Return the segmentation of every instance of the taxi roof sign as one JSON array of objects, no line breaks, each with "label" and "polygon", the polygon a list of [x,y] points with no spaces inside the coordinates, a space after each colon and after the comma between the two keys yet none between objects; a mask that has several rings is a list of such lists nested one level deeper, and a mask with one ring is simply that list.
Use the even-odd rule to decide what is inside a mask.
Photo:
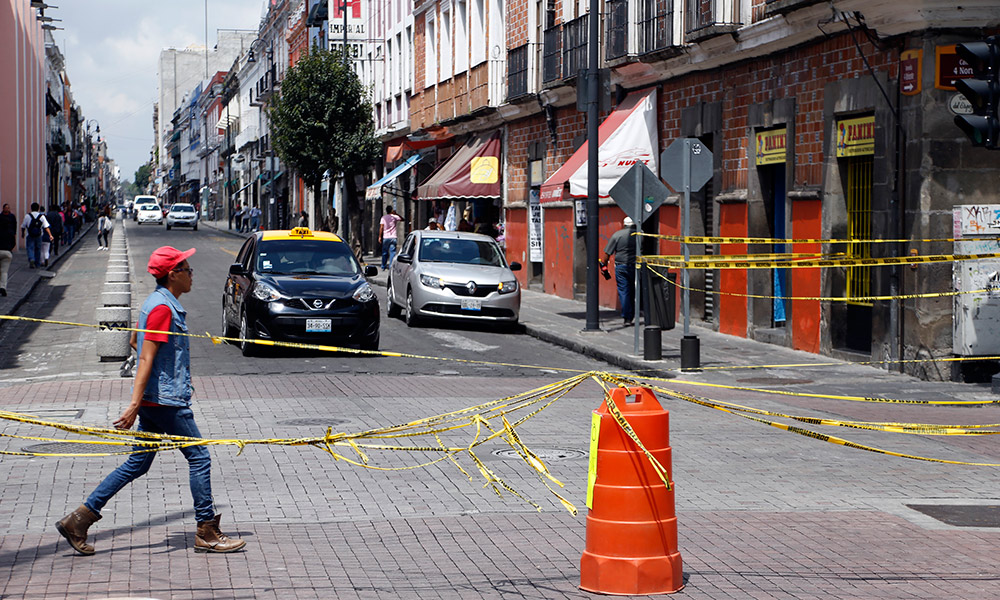
[{"label": "taxi roof sign", "polygon": [[263,232],[262,237],[263,240],[276,240],[293,238],[298,239],[310,238],[318,240],[341,242],[341,238],[333,233],[320,231],[313,231],[306,227],[298,227],[288,230],[272,230]]}]

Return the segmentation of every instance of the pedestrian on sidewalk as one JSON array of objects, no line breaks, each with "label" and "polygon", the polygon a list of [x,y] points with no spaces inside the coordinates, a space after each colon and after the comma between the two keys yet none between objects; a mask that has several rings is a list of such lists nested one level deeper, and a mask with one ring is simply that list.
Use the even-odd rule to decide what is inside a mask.
[{"label": "pedestrian on sidewalk", "polygon": [[611,255],[615,257],[615,272],[619,302],[621,306],[621,313],[625,327],[633,324],[634,316],[634,308],[635,252],[635,240],[632,235],[635,231],[634,221],[627,215],[623,221],[623,228],[613,234],[607,244],[599,264],[602,269],[606,269]]},{"label": "pedestrian on sidewalk", "polygon": [[[194,248],[183,252],[165,245],[153,251],[146,270],[156,278],[156,287],[141,307],[137,329],[147,331],[132,334],[139,358],[130,403],[114,423],[117,429],[129,430],[138,418],[138,431],[201,438],[191,407],[192,386],[190,368],[189,338],[180,334],[187,332],[186,313],[178,298],[192,289],[193,273],[187,259],[196,252]],[[87,533],[90,526],[101,518],[101,510],[116,493],[149,470],[156,452],[130,454],[126,462],[105,478],[82,505],[58,522],[56,528],[77,552],[84,555],[94,555],[95,547],[87,542]],[[232,552],[245,547],[245,541],[225,535],[219,528],[220,516],[214,509],[210,476],[211,458],[206,446],[191,446],[180,449],[189,463],[191,489],[197,523],[194,551],[199,552]],[[169,331],[172,335],[152,331]]]},{"label": "pedestrian on sidewalk", "polygon": [[304,209],[300,214],[299,218],[297,222],[297,227],[301,227],[308,228],[309,225],[308,214]]},{"label": "pedestrian on sidewalk", "polygon": [[17,227],[17,220],[15,215],[11,212],[9,204],[4,203],[0,215],[0,296],[7,296],[7,288],[9,267],[13,256],[13,251],[16,245]]},{"label": "pedestrian on sidewalk", "polygon": [[253,232],[259,231],[260,227],[260,219],[261,211],[258,206],[253,206],[250,210],[250,223],[249,230]]},{"label": "pedestrian on sidewalk", "polygon": [[378,237],[378,241],[381,248],[381,269],[386,270],[393,260],[398,242],[397,223],[403,219],[395,211],[392,205],[385,206],[385,214],[381,219]]},{"label": "pedestrian on sidewalk", "polygon": [[44,236],[51,243],[52,235],[48,223],[37,202],[32,202],[31,207],[31,212],[25,216],[21,226],[22,239],[26,239],[26,246],[29,262],[29,268],[42,267],[42,240]]},{"label": "pedestrian on sidewalk", "polygon": [[53,257],[58,255],[61,241],[64,229],[64,224],[62,215],[57,204],[50,204],[46,217],[49,223],[54,238],[51,244],[50,252]]},{"label": "pedestrian on sidewalk", "polygon": [[113,221],[110,215],[110,206],[105,206],[101,213],[101,215],[98,219],[97,226],[98,230],[97,234],[99,246],[98,250],[109,250],[109,236],[113,228]]}]

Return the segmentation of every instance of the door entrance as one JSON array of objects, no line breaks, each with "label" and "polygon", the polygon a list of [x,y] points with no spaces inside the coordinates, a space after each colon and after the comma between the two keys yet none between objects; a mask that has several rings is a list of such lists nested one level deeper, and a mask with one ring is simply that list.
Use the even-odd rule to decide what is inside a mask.
[{"label": "door entrance", "polygon": [[[851,241],[847,246],[847,258],[871,258],[872,220],[871,204],[873,181],[873,157],[869,155],[852,157],[847,160],[847,215],[848,237]],[[846,267],[846,330],[845,343],[848,348],[869,353],[871,349],[872,292],[870,267]]]}]

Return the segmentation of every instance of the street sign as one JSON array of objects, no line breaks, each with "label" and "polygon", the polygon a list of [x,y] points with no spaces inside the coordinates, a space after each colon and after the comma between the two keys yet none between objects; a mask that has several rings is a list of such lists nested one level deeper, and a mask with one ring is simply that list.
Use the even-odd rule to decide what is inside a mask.
[{"label": "street sign", "polygon": [[899,78],[900,92],[905,95],[914,95],[919,94],[921,90],[922,74],[922,61],[923,49],[912,49],[901,52],[900,59],[900,74]]},{"label": "street sign", "polygon": [[684,157],[686,152],[690,152],[690,191],[694,192],[699,190],[713,177],[713,156],[710,150],[697,138],[679,138],[670,144],[660,155],[660,163],[661,175],[668,185],[678,192],[683,192],[685,179],[684,164]]},{"label": "street sign", "polygon": [[[635,223],[640,224],[650,217],[669,196],[670,190],[662,182],[644,163],[637,161],[618,181],[609,191],[610,196],[616,203]],[[639,171],[638,179],[635,171]]]}]

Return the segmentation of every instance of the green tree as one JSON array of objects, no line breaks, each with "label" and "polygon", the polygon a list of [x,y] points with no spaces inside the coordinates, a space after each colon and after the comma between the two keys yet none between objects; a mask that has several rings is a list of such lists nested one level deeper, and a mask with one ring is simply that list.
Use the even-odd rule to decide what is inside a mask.
[{"label": "green tree", "polygon": [[134,184],[140,191],[144,191],[149,183],[152,167],[150,163],[145,163],[136,170],[134,176]]},{"label": "green tree", "polygon": [[[354,176],[365,173],[374,163],[381,147],[375,137],[372,106],[366,91],[353,69],[345,64],[339,51],[330,51],[314,48],[286,72],[279,92],[272,97],[268,108],[272,144],[279,157],[298,172],[318,197],[324,172],[342,176],[346,183],[346,203],[352,236],[358,241],[362,217],[360,200]],[[311,223],[320,223],[320,215],[312,215]],[[328,214],[325,206],[321,214]]]}]

